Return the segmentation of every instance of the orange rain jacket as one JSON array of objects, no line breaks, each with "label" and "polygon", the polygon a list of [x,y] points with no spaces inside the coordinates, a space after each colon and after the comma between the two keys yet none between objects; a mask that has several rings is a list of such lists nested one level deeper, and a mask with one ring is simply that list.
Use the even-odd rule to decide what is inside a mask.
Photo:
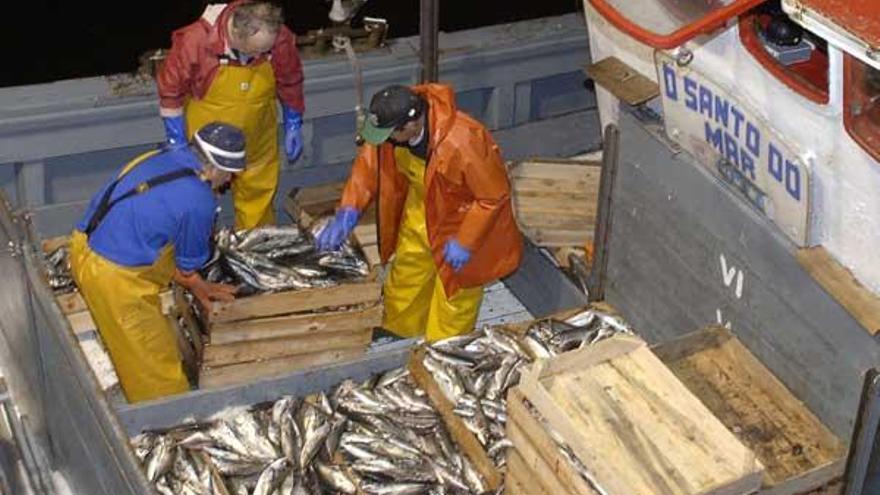
[{"label": "orange rain jacket", "polygon": [[[456,109],[453,89],[448,85],[430,84],[411,88],[428,102],[429,142],[425,180],[427,233],[435,261],[448,298],[452,297],[460,287],[476,287],[509,274],[517,268],[522,256],[522,239],[512,212],[509,181],[499,149],[486,128],[474,119]],[[373,199],[378,197],[378,222],[380,254],[383,262],[387,262],[396,247],[398,232],[408,188],[408,181],[396,166],[392,143],[387,142],[377,147],[366,144],[360,147],[340,203],[340,207],[352,207],[363,212]],[[443,259],[444,244],[452,237],[472,252],[471,260],[456,274]]]}]

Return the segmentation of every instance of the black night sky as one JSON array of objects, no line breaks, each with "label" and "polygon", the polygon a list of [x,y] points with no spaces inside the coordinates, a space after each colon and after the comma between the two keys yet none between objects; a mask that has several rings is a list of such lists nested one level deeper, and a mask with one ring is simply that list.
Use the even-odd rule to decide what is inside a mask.
[{"label": "black night sky", "polygon": [[[16,3],[16,13],[0,16],[5,38],[15,42],[6,48],[8,56],[0,73],[0,87],[47,82],[55,80],[135,71],[138,56],[150,49],[169,47],[171,31],[199,18],[206,2],[202,0],[156,0],[144,2],[61,1],[57,0],[28,0]],[[451,31],[571,12],[580,9],[580,0],[511,1],[507,0],[441,0],[440,30]],[[410,36],[417,33],[419,0],[370,0],[358,15],[386,18],[391,26],[390,37]],[[285,0],[284,4],[288,27],[299,33],[328,25],[329,0]],[[20,45],[20,52],[15,51],[15,45]]]}]

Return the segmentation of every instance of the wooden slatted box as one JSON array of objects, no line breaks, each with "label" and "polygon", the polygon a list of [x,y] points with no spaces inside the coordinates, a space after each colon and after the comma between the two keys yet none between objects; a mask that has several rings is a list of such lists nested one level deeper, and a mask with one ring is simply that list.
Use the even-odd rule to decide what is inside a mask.
[{"label": "wooden slatted box", "polygon": [[[763,471],[761,463],[675,376],[650,350],[642,340],[628,335],[617,335],[592,346],[538,362],[523,376],[520,384],[508,396],[508,433],[515,446],[508,451],[507,493],[544,493],[579,495],[743,495],[753,493],[760,488]],[[560,449],[555,439],[561,439],[571,454],[584,468],[579,470]]]},{"label": "wooden slatted box", "polygon": [[[209,340],[204,350],[200,380],[200,387],[214,387],[250,381],[256,378],[355,358],[365,352],[371,341],[373,328],[380,325],[382,316],[381,295],[382,287],[373,265],[370,276],[364,280],[344,283],[334,287],[277,292],[240,298],[228,303],[216,303],[208,319]],[[368,225],[360,231],[370,230]]]},{"label": "wooden slatted box", "polygon": [[754,452],[765,468],[761,491],[761,495],[792,495],[810,492],[840,478],[845,468],[846,451],[842,442],[801,402],[728,330],[719,326],[712,326],[655,347],[653,351],[691,392],[701,400],[723,424]]},{"label": "wooden slatted box", "polygon": [[535,158],[530,160],[509,164],[509,173],[512,185],[513,204],[518,224],[523,233],[538,245],[551,248],[569,246],[583,248],[592,242],[596,219],[601,166],[599,162],[591,161]]},{"label": "wooden slatted box", "polygon": [[[300,369],[352,359],[364,353],[371,342],[373,328],[382,324],[381,285],[378,275],[380,265],[374,220],[371,214],[363,217],[351,238],[364,253],[370,268],[370,275],[364,280],[344,283],[335,287],[289,291],[240,298],[230,303],[216,303],[208,319],[209,340],[204,351],[199,385],[204,388],[229,385]],[[342,182],[317,187],[294,189],[287,197],[285,208],[294,220],[306,226],[323,216],[332,214],[341,194]]]}]

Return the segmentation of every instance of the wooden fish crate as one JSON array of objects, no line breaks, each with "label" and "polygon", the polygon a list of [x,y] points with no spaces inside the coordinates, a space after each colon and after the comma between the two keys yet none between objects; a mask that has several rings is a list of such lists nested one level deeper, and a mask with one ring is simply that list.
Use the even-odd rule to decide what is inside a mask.
[{"label": "wooden fish crate", "polygon": [[700,399],[713,414],[748,447],[754,452],[765,469],[760,494],[765,495],[790,495],[807,493],[841,477],[845,467],[846,451],[842,442],[817,418],[729,331],[723,327],[713,326],[656,347],[652,350],[691,392]]},{"label": "wooden fish crate", "polygon": [[[515,446],[509,452],[507,493],[546,493],[580,495],[631,495],[635,494],[702,495],[743,495],[753,493],[760,488],[764,468],[753,453],[736,438],[675,376],[649,349],[642,339],[627,335],[617,335],[592,346],[535,363],[508,396],[508,434]],[[554,437],[560,439],[585,469],[578,470],[560,449]]]},{"label": "wooden fish crate", "polygon": [[582,248],[592,244],[598,205],[598,196],[601,167],[599,162],[555,159],[534,159],[510,164],[509,170],[512,186],[513,205],[518,224],[523,233],[538,245],[552,248],[567,246]]},{"label": "wooden fish crate", "polygon": [[[381,297],[382,285],[378,277],[378,249],[369,276],[363,280],[343,283],[334,287],[286,291],[240,298],[228,303],[215,303],[213,310],[207,319],[208,342],[204,350],[199,383],[201,387],[214,387],[250,381],[258,377],[275,375],[285,372],[352,359],[364,353],[371,342],[373,328],[381,325],[382,313]],[[359,227],[354,236],[362,235],[367,244],[376,229],[368,225]]]}]

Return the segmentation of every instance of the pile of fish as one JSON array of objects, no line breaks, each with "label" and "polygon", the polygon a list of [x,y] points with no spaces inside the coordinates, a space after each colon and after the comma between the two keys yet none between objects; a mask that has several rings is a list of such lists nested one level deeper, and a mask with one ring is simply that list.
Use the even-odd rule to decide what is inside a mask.
[{"label": "pile of fish", "polygon": [[505,434],[507,404],[506,399],[508,389],[518,383],[521,369],[535,358],[548,358],[563,352],[590,345],[620,332],[632,333],[630,329],[620,318],[593,310],[587,310],[565,321],[550,319],[540,320],[531,325],[522,339],[516,339],[505,332],[488,326],[481,331],[441,341],[427,347],[424,363],[446,396],[455,406],[455,412],[481,443],[498,468],[505,464],[505,448],[511,445]]},{"label": "pile of fish", "polygon": [[[131,441],[148,477],[162,495],[306,495],[329,494],[404,495],[487,494],[484,481],[469,460],[459,452],[425,392],[415,385],[406,369],[400,368],[375,376],[360,384],[348,379],[328,393],[315,394],[302,400],[285,397],[275,402],[226,413],[209,423],[184,426],[162,433],[146,432]],[[455,406],[456,410],[499,468],[504,465],[506,448],[512,445],[505,435],[507,390],[518,382],[520,370],[536,356],[551,356],[577,345],[587,345],[629,328],[618,319],[592,310],[564,322],[544,319],[532,325],[523,340],[491,327],[430,345],[424,363]]]},{"label": "pile of fish", "polygon": [[161,494],[214,495],[301,495],[365,493],[371,495],[459,494],[484,493],[483,481],[468,460],[459,453],[424,393],[415,386],[404,369],[396,369],[359,384],[352,381],[343,382],[332,393],[312,395],[303,400],[284,397],[273,404],[229,415],[209,424],[183,427],[161,434],[145,433],[133,438],[132,443],[149,479]]},{"label": "pile of fish", "polygon": [[46,261],[48,281],[50,286],[56,294],[70,293],[76,290],[76,286],[71,274],[69,260],[69,248],[65,245],[58,248],[46,255]]},{"label": "pile of fish", "polygon": [[326,218],[310,229],[304,229],[295,225],[283,226],[266,226],[244,231],[220,230],[215,237],[215,247],[213,256],[203,269],[201,274],[209,281],[240,285],[240,295],[298,289],[329,287],[342,281],[363,278],[369,274],[369,267],[362,254],[347,241],[336,251],[318,252],[314,240],[317,233],[326,226]]}]

